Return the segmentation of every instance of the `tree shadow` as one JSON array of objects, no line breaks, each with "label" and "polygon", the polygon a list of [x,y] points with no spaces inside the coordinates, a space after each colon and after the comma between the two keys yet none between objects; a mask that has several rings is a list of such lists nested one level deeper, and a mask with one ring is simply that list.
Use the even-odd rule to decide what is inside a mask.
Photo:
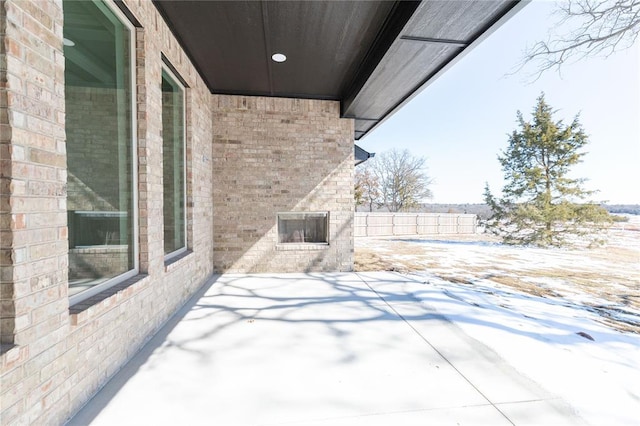
[{"label": "tree shadow", "polygon": [[462,241],[450,239],[441,239],[419,238],[394,238],[389,241],[423,244],[450,245],[462,246],[483,247],[511,247],[499,242],[479,241]]},{"label": "tree shadow", "polygon": [[[160,355],[166,351],[179,351],[190,356],[196,364],[210,364],[217,354],[248,347],[261,349],[253,340],[263,338],[259,333],[260,328],[238,334],[234,326],[249,325],[255,322],[287,328],[292,337],[306,343],[309,339],[324,338],[332,342],[333,359],[338,363],[353,363],[364,355],[361,348],[352,347],[354,335],[366,331],[374,337],[366,343],[370,351],[385,350],[406,343],[407,334],[400,336],[376,334],[382,324],[390,322],[406,323],[413,331],[410,335],[428,342],[430,337],[428,323],[434,321],[453,324],[468,323],[488,327],[554,345],[558,343],[539,333],[517,328],[518,320],[526,319],[524,314],[500,307],[510,320],[505,323],[464,313],[465,309],[460,309],[460,314],[443,314],[438,310],[455,311],[456,306],[467,301],[442,296],[442,290],[420,282],[414,277],[391,273],[299,273],[295,274],[229,274],[213,276],[141,349],[68,424],[73,425],[89,424],[118,392],[143,366],[153,369],[156,362],[165,362]],[[550,316],[544,320],[546,326],[566,331],[567,325]],[[582,337],[568,335],[563,345],[586,343]],[[614,340],[616,336],[609,336],[599,331],[598,341]],[[325,330],[316,336],[309,332],[310,326],[312,331]],[[263,353],[266,358],[278,354]],[[422,327],[413,327],[420,322]]]}]

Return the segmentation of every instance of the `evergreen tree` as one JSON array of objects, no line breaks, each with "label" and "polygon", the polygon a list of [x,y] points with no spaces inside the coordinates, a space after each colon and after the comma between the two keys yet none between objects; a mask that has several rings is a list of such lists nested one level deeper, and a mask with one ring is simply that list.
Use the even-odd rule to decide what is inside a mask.
[{"label": "evergreen tree", "polygon": [[491,193],[489,187],[485,186],[485,202],[491,207],[493,214],[488,223],[489,229],[502,237],[505,243],[516,244],[529,244],[543,246],[559,246],[565,244],[568,238],[576,235],[589,236],[592,242],[600,242],[598,238],[611,218],[604,208],[585,200],[595,192],[582,189],[583,180],[569,177],[571,167],[581,162],[585,154],[582,150],[589,140],[576,116],[571,124],[565,126],[562,121],[553,121],[552,110],[541,94],[534,109],[531,122],[526,122],[519,110],[516,117],[520,128],[509,135],[509,146],[498,158],[503,170],[506,183],[502,190],[502,198],[496,199]]}]

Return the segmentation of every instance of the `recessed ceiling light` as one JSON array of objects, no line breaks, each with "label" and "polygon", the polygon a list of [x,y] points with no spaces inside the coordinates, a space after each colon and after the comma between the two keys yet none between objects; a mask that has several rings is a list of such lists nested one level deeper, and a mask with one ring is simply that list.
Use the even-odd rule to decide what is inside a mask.
[{"label": "recessed ceiling light", "polygon": [[285,62],[287,58],[284,54],[280,53],[276,53],[272,55],[272,60],[279,63]]},{"label": "recessed ceiling light", "polygon": [[63,42],[64,46],[68,46],[71,47],[75,46],[75,42],[67,38],[63,38]]}]

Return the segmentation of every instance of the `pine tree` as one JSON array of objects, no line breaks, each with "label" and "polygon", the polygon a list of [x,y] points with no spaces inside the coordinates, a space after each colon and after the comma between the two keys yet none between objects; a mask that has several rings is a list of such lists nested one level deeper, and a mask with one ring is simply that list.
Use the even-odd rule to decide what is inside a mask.
[{"label": "pine tree", "polygon": [[502,190],[502,198],[496,199],[486,184],[484,196],[486,203],[491,207],[493,214],[488,223],[489,229],[503,237],[504,243],[546,246],[562,246],[572,235],[588,236],[592,243],[600,242],[599,236],[612,219],[603,207],[584,200],[595,193],[582,188],[585,179],[576,179],[569,177],[571,167],[581,162],[585,154],[582,150],[589,141],[576,115],[571,125],[564,125],[562,121],[553,121],[553,112],[541,93],[530,122],[526,122],[519,110],[516,117],[520,128],[509,135],[509,146],[498,158],[503,170],[506,183]]}]

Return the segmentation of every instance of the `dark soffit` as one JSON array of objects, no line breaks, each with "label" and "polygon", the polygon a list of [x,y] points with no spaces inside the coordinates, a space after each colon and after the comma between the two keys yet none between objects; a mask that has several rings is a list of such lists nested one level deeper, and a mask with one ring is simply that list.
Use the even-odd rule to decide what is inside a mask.
[{"label": "dark soffit", "polygon": [[[154,0],[155,5],[198,70],[212,93],[335,100],[340,101],[342,116],[355,118],[355,138],[360,139],[434,78],[489,31],[520,8],[517,0],[363,1],[220,1]],[[276,63],[271,60],[272,53],[284,53],[288,57],[285,63]]]}]

